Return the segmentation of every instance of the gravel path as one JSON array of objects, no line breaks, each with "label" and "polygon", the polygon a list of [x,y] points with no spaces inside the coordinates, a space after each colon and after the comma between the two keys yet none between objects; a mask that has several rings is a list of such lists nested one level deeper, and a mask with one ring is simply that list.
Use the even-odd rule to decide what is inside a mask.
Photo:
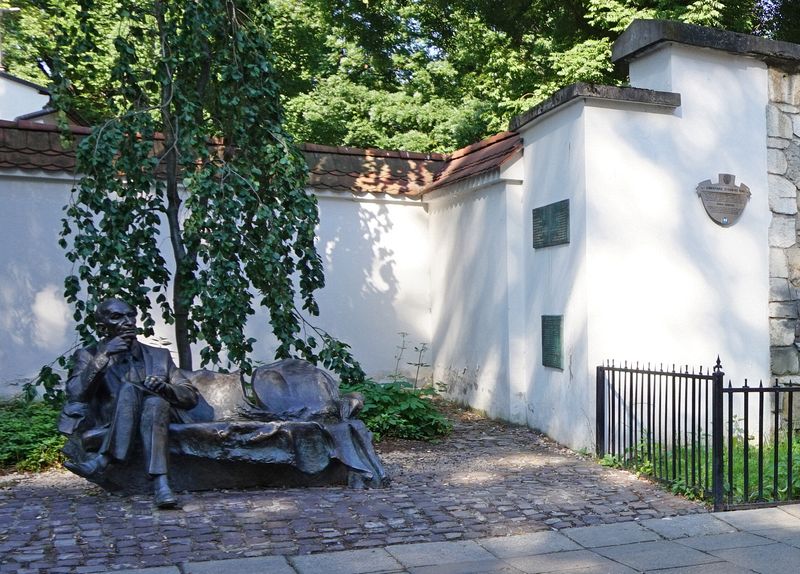
[{"label": "gravel path", "polygon": [[411,542],[467,539],[702,512],[707,511],[703,505],[676,497],[626,472],[605,468],[556,444],[532,430],[488,420],[473,413],[452,408],[447,413],[454,422],[454,433],[437,445],[410,441],[384,441],[377,448],[394,482],[386,489],[359,491],[339,487],[304,489],[263,489],[237,492],[219,491],[181,494],[182,510],[158,511],[147,496],[124,498],[112,495],[67,472],[53,471],[37,475],[8,475],[0,477],[0,572],[36,573],[101,572],[128,567],[158,566],[180,562],[282,554],[300,554]]}]

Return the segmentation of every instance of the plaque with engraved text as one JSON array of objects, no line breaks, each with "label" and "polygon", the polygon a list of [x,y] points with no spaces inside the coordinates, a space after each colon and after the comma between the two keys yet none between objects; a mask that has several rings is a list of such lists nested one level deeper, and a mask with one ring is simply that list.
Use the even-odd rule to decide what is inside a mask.
[{"label": "plaque with engraved text", "polygon": [[714,222],[723,227],[729,227],[736,223],[742,214],[751,196],[749,188],[745,184],[735,185],[735,175],[719,173],[717,183],[712,183],[711,180],[706,180],[698,184],[696,190],[708,215]]}]

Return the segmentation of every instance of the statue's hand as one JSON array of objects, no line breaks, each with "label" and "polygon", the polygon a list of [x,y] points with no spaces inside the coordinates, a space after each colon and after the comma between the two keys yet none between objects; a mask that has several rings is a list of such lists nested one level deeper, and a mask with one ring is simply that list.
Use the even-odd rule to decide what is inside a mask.
[{"label": "statue's hand", "polygon": [[95,359],[96,368],[103,368],[108,364],[110,357],[130,350],[131,340],[127,333],[99,342],[97,349],[97,353]]},{"label": "statue's hand", "polygon": [[154,393],[159,395],[163,395],[168,388],[168,384],[166,380],[163,376],[158,376],[152,375],[146,377],[143,382],[143,386],[147,389]]},{"label": "statue's hand", "polygon": [[120,335],[103,342],[99,345],[99,352],[109,356],[128,351],[130,347],[130,342],[128,338]]},{"label": "statue's hand", "polygon": [[115,355],[129,351],[134,340],[136,340],[136,330],[125,330],[115,337],[113,337],[104,341],[97,347],[98,353],[108,356]]}]

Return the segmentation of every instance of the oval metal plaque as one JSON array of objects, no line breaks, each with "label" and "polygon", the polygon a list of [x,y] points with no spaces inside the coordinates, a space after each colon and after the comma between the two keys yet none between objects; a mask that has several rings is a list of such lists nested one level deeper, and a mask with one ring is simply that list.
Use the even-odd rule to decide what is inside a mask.
[{"label": "oval metal plaque", "polygon": [[728,227],[736,223],[742,214],[751,196],[749,188],[745,184],[735,185],[735,175],[719,173],[717,183],[712,183],[711,180],[706,180],[698,184],[696,190],[702,201],[704,208],[711,219],[720,226]]}]

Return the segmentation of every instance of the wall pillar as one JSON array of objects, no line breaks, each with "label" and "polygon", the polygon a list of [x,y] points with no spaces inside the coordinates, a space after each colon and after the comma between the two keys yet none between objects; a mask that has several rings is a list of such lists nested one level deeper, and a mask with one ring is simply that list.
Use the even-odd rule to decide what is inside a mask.
[{"label": "wall pillar", "polygon": [[767,109],[767,134],[769,185],[769,205],[772,215],[769,233],[770,258],[769,262],[770,284],[769,312],[771,364],[772,375],[781,382],[796,381],[800,372],[800,316],[797,309],[800,304],[800,245],[797,240],[800,223],[798,216],[798,187],[800,183],[800,74],[793,74],[772,67],[769,71],[769,103]]}]

